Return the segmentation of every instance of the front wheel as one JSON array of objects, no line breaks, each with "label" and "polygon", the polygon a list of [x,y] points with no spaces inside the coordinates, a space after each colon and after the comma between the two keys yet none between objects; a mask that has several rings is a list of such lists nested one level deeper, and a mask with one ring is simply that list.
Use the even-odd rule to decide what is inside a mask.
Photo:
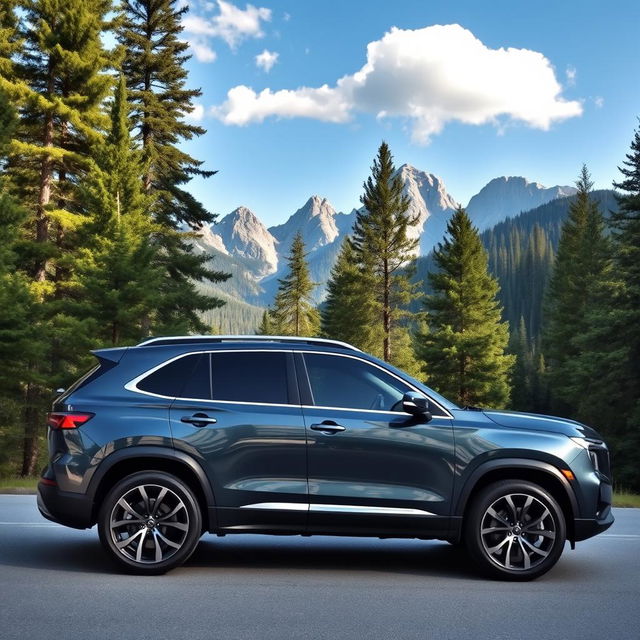
[{"label": "front wheel", "polygon": [[134,573],[152,575],[161,574],[184,563],[194,551],[200,538],[202,526],[201,512],[194,494],[187,484],[175,476],[159,471],[133,473],[117,483],[109,493],[101,506],[98,522],[100,540],[111,557],[121,568]]},{"label": "front wheel", "polygon": [[466,518],[464,539],[470,555],[482,571],[492,577],[507,580],[529,580],[539,577],[554,566],[562,553],[566,537],[566,526],[564,514],[553,496],[540,486],[524,481],[502,481],[486,487],[475,497]]}]

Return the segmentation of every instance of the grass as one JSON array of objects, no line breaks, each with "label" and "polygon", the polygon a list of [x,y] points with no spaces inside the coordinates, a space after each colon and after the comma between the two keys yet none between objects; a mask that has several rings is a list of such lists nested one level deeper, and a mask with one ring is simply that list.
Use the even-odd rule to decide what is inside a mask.
[{"label": "grass", "polygon": [[[27,478],[0,478],[0,493],[35,493],[38,478],[29,477]],[[613,507],[619,507],[640,508],[640,495],[625,491],[614,492],[613,499]]]},{"label": "grass", "polygon": [[35,493],[38,480],[38,478],[32,477],[20,478],[0,478],[0,493]]}]

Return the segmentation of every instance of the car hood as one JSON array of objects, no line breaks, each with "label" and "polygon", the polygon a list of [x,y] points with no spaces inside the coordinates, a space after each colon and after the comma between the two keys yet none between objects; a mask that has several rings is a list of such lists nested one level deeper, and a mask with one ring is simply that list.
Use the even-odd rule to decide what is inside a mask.
[{"label": "car hood", "polygon": [[570,437],[582,437],[598,439],[602,439],[596,430],[574,420],[552,416],[509,411],[489,410],[483,410],[484,415],[497,424],[507,427],[526,429],[541,431],[560,433]]}]

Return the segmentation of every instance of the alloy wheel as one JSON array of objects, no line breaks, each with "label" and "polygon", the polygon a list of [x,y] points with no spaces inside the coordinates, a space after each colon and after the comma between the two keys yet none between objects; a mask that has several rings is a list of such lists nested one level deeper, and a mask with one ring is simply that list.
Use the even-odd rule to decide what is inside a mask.
[{"label": "alloy wheel", "polygon": [[130,560],[143,564],[154,564],[166,561],[177,553],[182,548],[189,533],[189,513],[183,500],[170,488],[156,484],[140,484],[128,490],[116,501],[109,518],[109,531],[113,543],[120,553]]},{"label": "alloy wheel", "polygon": [[557,531],[557,524],[553,514],[547,506],[535,496],[524,493],[509,493],[498,498],[486,509],[480,523],[480,535],[483,547],[490,560],[503,569],[514,571],[528,571],[543,563],[552,551],[556,543]]}]

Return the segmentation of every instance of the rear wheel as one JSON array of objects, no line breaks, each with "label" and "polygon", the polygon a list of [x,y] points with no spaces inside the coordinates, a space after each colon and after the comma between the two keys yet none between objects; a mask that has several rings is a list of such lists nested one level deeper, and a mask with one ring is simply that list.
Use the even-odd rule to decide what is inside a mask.
[{"label": "rear wheel", "polygon": [[135,473],[123,479],[109,492],[100,509],[98,526],[101,542],[113,560],[120,566],[130,572],[152,575],[163,573],[185,562],[194,551],[201,535],[202,521],[199,505],[191,489],[180,479],[167,473],[151,471]]},{"label": "rear wheel", "polygon": [[564,515],[556,500],[543,488],[530,482],[513,480],[495,483],[484,488],[475,498],[466,518],[464,539],[469,553],[480,569],[492,577],[508,580],[531,580],[545,573],[554,566],[562,553],[566,537],[566,525]]}]

